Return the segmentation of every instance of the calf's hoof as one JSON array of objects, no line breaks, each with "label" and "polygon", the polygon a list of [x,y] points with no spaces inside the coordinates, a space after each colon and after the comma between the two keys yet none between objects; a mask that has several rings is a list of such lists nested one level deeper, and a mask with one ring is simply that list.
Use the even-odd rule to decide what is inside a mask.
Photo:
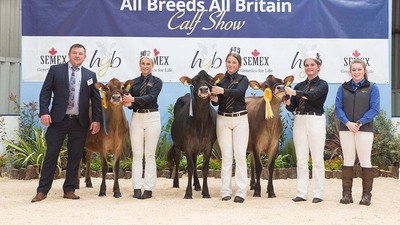
[{"label": "calf's hoof", "polygon": [[211,198],[210,194],[203,194],[203,196],[202,194],[203,198]]},{"label": "calf's hoof", "polygon": [[192,199],[192,195],[190,194],[185,194],[184,199]]},{"label": "calf's hoof", "polygon": [[276,198],[276,197],[275,193],[268,193],[268,198]]},{"label": "calf's hoof", "polygon": [[114,196],[115,198],[119,198],[123,196],[121,194],[118,190],[118,192],[114,192]]}]

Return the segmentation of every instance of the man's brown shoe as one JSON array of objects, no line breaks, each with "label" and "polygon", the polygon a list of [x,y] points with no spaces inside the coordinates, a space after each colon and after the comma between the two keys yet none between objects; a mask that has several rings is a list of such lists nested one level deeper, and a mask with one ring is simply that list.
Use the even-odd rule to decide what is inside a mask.
[{"label": "man's brown shoe", "polygon": [[30,201],[33,202],[38,202],[43,200],[46,199],[47,195],[41,192],[38,192],[35,197]]},{"label": "man's brown shoe", "polygon": [[64,192],[63,198],[76,200],[81,198],[73,192],[66,192],[65,194]]}]

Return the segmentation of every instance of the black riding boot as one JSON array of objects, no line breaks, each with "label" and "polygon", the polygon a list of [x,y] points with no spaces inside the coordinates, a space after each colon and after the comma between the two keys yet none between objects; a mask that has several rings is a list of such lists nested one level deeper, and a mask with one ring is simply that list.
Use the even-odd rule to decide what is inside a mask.
[{"label": "black riding boot", "polygon": [[345,166],[343,166],[342,169],[342,198],[340,201],[340,203],[345,204],[353,203],[352,192],[353,174],[353,167]]}]

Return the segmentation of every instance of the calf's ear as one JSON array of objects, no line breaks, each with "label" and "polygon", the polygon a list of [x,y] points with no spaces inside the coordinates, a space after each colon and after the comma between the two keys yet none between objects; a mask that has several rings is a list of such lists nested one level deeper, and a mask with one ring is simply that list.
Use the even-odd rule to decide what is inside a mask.
[{"label": "calf's ear", "polygon": [[190,78],[186,76],[183,76],[179,78],[180,82],[184,84],[185,86],[189,86],[192,82],[191,78]]},{"label": "calf's ear", "polygon": [[249,85],[252,89],[256,90],[260,90],[261,88],[261,86],[258,81],[252,80],[250,82],[249,80]]},{"label": "calf's ear", "polygon": [[294,79],[294,76],[293,75],[289,75],[285,77],[284,80],[284,84],[285,86],[289,86],[293,83]]},{"label": "calf's ear", "polygon": [[97,90],[103,89],[101,90],[106,91],[109,89],[103,84],[104,83],[98,82],[94,84],[96,85],[95,86]]},{"label": "calf's ear", "polygon": [[125,90],[128,91],[130,90],[134,82],[134,81],[132,78],[131,80],[127,80],[124,84]]},{"label": "calf's ear", "polygon": [[223,73],[220,73],[216,74],[213,80],[215,85],[219,83],[220,83],[220,82],[223,78],[225,75]]}]

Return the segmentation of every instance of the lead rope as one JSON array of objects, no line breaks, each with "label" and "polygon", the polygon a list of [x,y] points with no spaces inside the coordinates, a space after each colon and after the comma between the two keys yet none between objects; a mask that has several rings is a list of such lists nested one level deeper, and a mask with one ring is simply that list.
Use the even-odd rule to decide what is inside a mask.
[{"label": "lead rope", "polygon": [[106,115],[107,103],[106,94],[102,89],[102,88],[99,89],[101,93],[102,104],[103,118],[103,124],[104,130],[106,135],[108,135],[107,127],[106,122]]},{"label": "lead rope", "polygon": [[190,93],[190,100],[189,113],[189,117],[193,117],[193,85],[189,85]]}]

